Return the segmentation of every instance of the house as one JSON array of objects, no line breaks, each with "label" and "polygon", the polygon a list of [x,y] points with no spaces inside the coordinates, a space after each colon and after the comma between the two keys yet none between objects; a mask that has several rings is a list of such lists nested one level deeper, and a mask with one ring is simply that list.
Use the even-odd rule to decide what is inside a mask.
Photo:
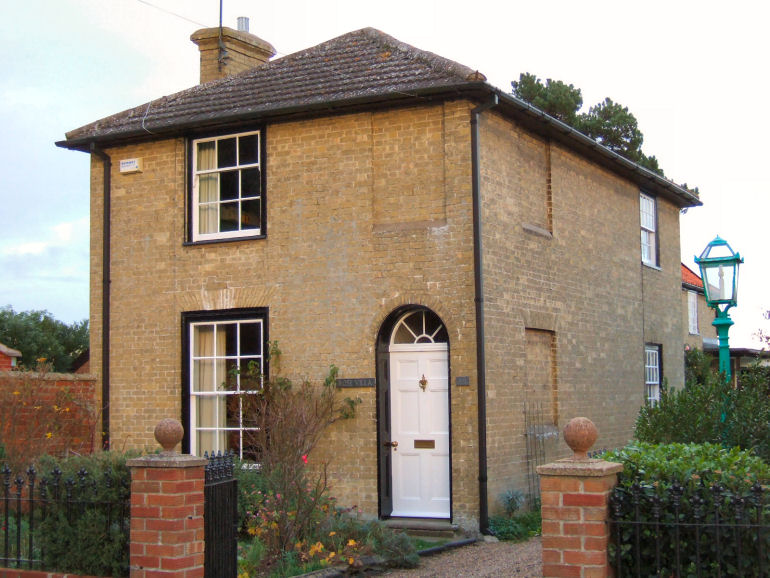
[{"label": "house", "polygon": [[0,343],[0,371],[8,371],[16,368],[18,362],[22,356],[21,352],[17,350]]},{"label": "house", "polygon": [[339,368],[338,386],[362,400],[354,419],[332,427],[313,458],[329,459],[332,490],[342,504],[356,504],[366,516],[440,519],[482,531],[504,490],[538,490],[533,464],[559,456],[555,436],[568,419],[583,414],[598,423],[601,447],[624,445],[646,396],[645,376],[655,371],[675,385],[683,382],[679,215],[682,208],[701,204],[696,194],[626,160],[568,126],[487,83],[481,73],[368,28],[356,31],[272,61],[272,46],[245,31],[235,30],[214,28],[192,34],[201,56],[201,84],[73,130],[57,145],[91,154],[91,370],[101,381],[105,430],[116,447],[153,447],[153,428],[161,418],[177,417],[185,424],[184,452],[232,449],[249,457],[241,439],[248,428],[237,410],[226,413],[228,390],[221,387],[229,368],[252,361],[264,368],[268,341],[280,343],[282,376],[322,378],[331,363]]},{"label": "house", "polygon": [[712,324],[715,315],[713,310],[707,304],[703,282],[700,276],[685,265],[681,263],[682,285],[682,297],[684,318],[683,323],[685,328],[684,339],[685,346],[705,350],[711,348],[718,348],[718,340],[716,336],[716,331]]}]

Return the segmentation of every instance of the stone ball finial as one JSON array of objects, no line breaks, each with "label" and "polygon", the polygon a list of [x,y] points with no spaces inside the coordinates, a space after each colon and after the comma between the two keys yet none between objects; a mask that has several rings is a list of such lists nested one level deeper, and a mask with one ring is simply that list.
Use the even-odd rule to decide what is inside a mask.
[{"label": "stone ball finial", "polygon": [[564,428],[563,433],[565,441],[574,453],[573,457],[573,461],[584,461],[588,460],[587,452],[594,444],[598,436],[598,431],[595,425],[590,419],[583,417],[577,417],[570,420]]},{"label": "stone ball finial", "polygon": [[171,418],[163,418],[156,426],[154,430],[154,436],[158,443],[162,446],[164,454],[173,454],[175,446],[182,440],[184,433],[184,429],[180,422]]}]

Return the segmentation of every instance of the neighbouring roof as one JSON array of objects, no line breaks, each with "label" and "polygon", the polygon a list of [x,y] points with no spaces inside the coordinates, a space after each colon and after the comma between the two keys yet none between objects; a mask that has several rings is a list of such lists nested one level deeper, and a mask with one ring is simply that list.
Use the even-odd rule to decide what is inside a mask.
[{"label": "neighbouring roof", "polygon": [[66,140],[57,142],[58,146],[87,152],[92,145],[101,146],[185,134],[192,130],[314,115],[323,115],[372,107],[425,102],[431,99],[468,98],[478,101],[498,98],[498,110],[515,118],[529,129],[558,141],[651,191],[663,195],[681,207],[701,205],[696,194],[620,156],[569,126],[486,82],[484,75],[470,68],[427,51],[420,50],[372,28],[364,28],[270,62],[237,75],[199,85],[116,114],[66,133]]},{"label": "neighbouring roof", "polygon": [[685,265],[681,264],[682,285],[688,288],[704,290],[704,286],[701,277],[695,273]]},{"label": "neighbouring roof", "polygon": [[0,353],[4,354],[9,357],[17,358],[22,357],[22,353],[15,349],[9,347],[1,343],[0,344]]}]

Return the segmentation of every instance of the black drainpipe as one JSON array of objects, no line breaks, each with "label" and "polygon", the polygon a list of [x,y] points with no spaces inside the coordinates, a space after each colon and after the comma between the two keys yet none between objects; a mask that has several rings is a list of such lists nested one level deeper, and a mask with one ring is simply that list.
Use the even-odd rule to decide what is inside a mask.
[{"label": "black drainpipe", "polygon": [[102,160],[104,169],[103,180],[104,203],[103,210],[103,233],[102,246],[103,250],[102,269],[102,369],[101,373],[102,383],[102,449],[110,449],[110,416],[109,411],[110,389],[110,287],[110,259],[111,251],[110,247],[111,177],[111,157],[97,147],[96,143],[91,143],[90,152]]},{"label": "black drainpipe", "polygon": [[484,310],[484,291],[482,271],[482,243],[480,154],[478,121],[482,113],[498,104],[498,97],[495,93],[489,101],[471,110],[471,133],[473,220],[475,301],[476,327],[477,389],[479,451],[479,520],[480,530],[484,535],[489,533],[487,482],[487,449],[486,402]]}]

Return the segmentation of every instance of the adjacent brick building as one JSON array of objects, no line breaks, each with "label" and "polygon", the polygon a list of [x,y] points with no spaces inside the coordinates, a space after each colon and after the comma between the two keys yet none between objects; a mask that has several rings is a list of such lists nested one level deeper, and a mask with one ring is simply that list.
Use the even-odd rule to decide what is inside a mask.
[{"label": "adjacent brick building", "polygon": [[17,367],[18,363],[22,356],[21,352],[17,350],[0,343],[0,371],[6,371]]},{"label": "adjacent brick building", "polygon": [[[101,377],[106,429],[117,447],[151,447],[153,427],[163,417],[177,417],[186,425],[185,452],[231,448],[249,454],[240,440],[249,423],[225,405],[229,390],[244,386],[229,378],[228,368],[252,361],[265,367],[267,340],[280,342],[283,376],[321,378],[331,363],[339,366],[339,385],[361,400],[355,419],[334,426],[312,459],[330,459],[333,491],[343,504],[356,504],[367,515],[449,519],[469,529],[484,528],[501,492],[531,486],[535,461],[552,451],[554,434],[571,416],[590,415],[600,429],[599,447],[625,444],[646,394],[647,351],[657,351],[657,370],[675,386],[683,381],[679,211],[700,202],[694,194],[622,158],[560,122],[488,84],[479,72],[404,44],[374,29],[364,29],[265,64],[266,42],[244,33],[222,35],[238,39],[237,58],[203,45],[211,30],[193,34],[200,47],[203,84],[71,131],[60,146],[91,153],[91,370]],[[232,64],[235,75],[217,79]]]},{"label": "adjacent brick building", "polygon": [[703,282],[699,275],[685,265],[681,263],[682,285],[682,292],[684,335],[684,342],[686,346],[702,350],[718,348],[718,341],[715,329],[712,324],[715,316],[714,310],[708,307],[705,296]]}]

